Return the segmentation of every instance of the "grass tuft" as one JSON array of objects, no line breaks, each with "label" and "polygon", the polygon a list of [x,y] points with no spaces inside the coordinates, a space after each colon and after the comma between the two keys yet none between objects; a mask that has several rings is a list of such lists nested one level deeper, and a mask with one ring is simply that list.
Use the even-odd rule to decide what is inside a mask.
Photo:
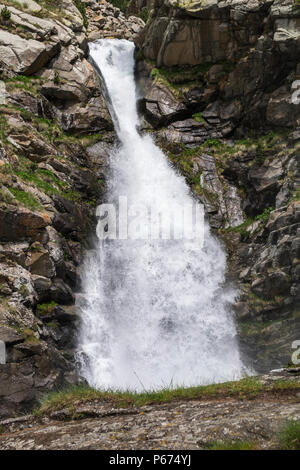
[{"label": "grass tuft", "polygon": [[99,399],[121,407],[142,406],[153,404],[165,403],[173,401],[198,399],[203,398],[216,398],[224,396],[234,396],[242,399],[255,397],[261,391],[262,387],[261,383],[253,377],[247,377],[238,381],[227,382],[222,384],[215,384],[186,388],[182,387],[176,388],[166,388],[156,391],[147,391],[140,393],[128,391],[110,390],[96,390],[86,385],[75,386],[69,387],[60,391],[52,392],[44,397],[40,407],[36,414],[46,414],[61,408],[71,406],[76,403]]},{"label": "grass tuft", "polygon": [[279,444],[281,450],[300,450],[300,421],[292,421],[287,424],[284,429],[280,432],[278,436]]},{"label": "grass tuft", "polygon": [[226,440],[224,441],[212,441],[207,443],[205,447],[206,449],[211,450],[243,450],[247,451],[254,450],[257,448],[257,444],[255,442],[244,440]]}]

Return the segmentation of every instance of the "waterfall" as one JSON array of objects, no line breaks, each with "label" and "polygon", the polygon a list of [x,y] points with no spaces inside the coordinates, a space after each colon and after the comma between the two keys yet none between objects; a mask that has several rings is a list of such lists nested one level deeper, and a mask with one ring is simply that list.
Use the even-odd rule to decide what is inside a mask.
[{"label": "waterfall", "polygon": [[[204,243],[197,237],[144,238],[138,239],[133,236],[105,238],[99,236],[97,247],[86,256],[83,272],[83,291],[78,297],[77,302],[82,318],[78,349],[82,374],[91,386],[100,388],[139,390],[169,387],[198,385],[237,379],[241,377],[243,369],[237,345],[235,324],[231,307],[236,294],[234,290],[225,286],[226,256],[219,242],[210,232],[208,224],[204,222]],[[90,56],[103,81],[109,107],[119,142],[112,150],[109,157],[110,170],[108,180],[107,201],[117,206],[120,196],[125,197],[129,208],[131,204],[157,210],[170,217],[178,207],[196,203],[183,177],[174,170],[164,154],[155,144],[150,135],[142,135],[138,132],[139,118],[136,105],[137,95],[134,77],[134,44],[126,40],[104,39],[90,44]],[[148,216],[141,211],[139,218],[139,227],[142,231],[148,225]],[[103,233],[103,220],[99,218],[97,234]],[[192,224],[188,218],[185,224]]]}]

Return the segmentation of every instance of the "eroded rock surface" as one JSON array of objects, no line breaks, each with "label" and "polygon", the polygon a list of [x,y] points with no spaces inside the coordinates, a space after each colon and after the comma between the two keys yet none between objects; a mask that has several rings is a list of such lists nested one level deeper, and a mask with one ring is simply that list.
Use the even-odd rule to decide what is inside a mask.
[{"label": "eroded rock surface", "polygon": [[[97,401],[74,405],[72,412],[78,419],[73,421],[68,409],[57,410],[49,417],[36,419],[30,416],[0,422],[3,431],[0,435],[0,449],[36,450],[49,449],[93,449],[97,450],[118,449],[127,450],[150,449],[190,449],[201,450],[209,448],[210,442],[243,441],[250,442],[255,449],[278,449],[279,445],[277,434],[286,423],[300,418],[300,405],[295,398],[295,392],[286,389],[275,395],[238,399],[227,397],[217,399],[180,401],[163,404],[126,408],[114,407],[108,403]],[[280,372],[260,378],[266,384],[279,380],[298,381],[293,375]]]}]

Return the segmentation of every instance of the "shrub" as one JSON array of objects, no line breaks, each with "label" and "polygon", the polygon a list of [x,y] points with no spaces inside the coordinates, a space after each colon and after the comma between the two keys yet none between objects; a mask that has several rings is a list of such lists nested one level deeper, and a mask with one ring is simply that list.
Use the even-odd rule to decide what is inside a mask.
[{"label": "shrub", "polygon": [[56,69],[54,73],[54,78],[53,80],[54,84],[59,85],[61,80],[59,72]]},{"label": "shrub", "polygon": [[144,6],[138,15],[142,20],[146,23],[149,17],[149,12],[147,8],[145,7]]},{"label": "shrub", "polygon": [[11,17],[11,13],[9,9],[8,10],[7,6],[5,6],[1,9],[0,13],[1,19],[5,21],[9,21]]}]

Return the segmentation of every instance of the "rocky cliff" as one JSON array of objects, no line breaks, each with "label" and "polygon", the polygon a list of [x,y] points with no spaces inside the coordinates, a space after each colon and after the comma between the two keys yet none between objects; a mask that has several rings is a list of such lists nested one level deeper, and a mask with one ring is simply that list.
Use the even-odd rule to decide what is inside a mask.
[{"label": "rocky cliff", "polygon": [[98,81],[87,59],[87,41],[107,36],[124,37],[132,40],[144,24],[140,18],[132,17],[126,19],[119,9],[104,1],[100,3],[65,0],[53,2],[48,0],[36,2],[31,0],[24,2],[5,2],[0,5],[0,185],[0,339],[6,344],[6,363],[0,366],[0,415],[9,415],[31,404],[45,391],[77,380],[74,364],[74,350],[78,317],[74,305],[74,295],[80,288],[79,271],[84,250],[90,247],[95,228],[94,210],[105,188],[104,174],[108,147],[114,138],[112,125]]},{"label": "rocky cliff", "polygon": [[98,81],[87,59],[87,42],[102,37],[114,37],[134,40],[137,45],[137,78],[145,96],[140,103],[144,130],[152,133],[168,155],[172,164],[184,175],[197,197],[204,203],[212,228],[223,240],[229,255],[229,280],[239,284],[241,294],[236,306],[241,342],[245,355],[258,371],[287,363],[291,354],[291,341],[300,338],[299,303],[300,258],[299,231],[299,172],[300,106],[290,100],[300,78],[299,57],[300,11],[297,1],[212,1],[197,3],[151,0],[131,3],[128,11],[147,19],[146,27],[140,17],[126,15],[106,1],[29,0],[17,2],[4,1],[0,6],[0,256],[0,339],[6,344],[6,363],[0,366],[0,414],[9,415],[30,406],[44,391],[77,381],[74,359],[78,313],[74,307],[74,296],[80,289],[80,266],[85,250],[92,246],[95,226],[95,207],[103,195],[108,151],[114,137],[112,125]]},{"label": "rocky cliff", "polygon": [[228,1],[176,2],[171,0],[148,2],[149,20],[136,41],[140,47],[138,69],[145,96],[139,106],[145,118],[144,127],[153,131],[175,167],[182,172],[198,197],[205,205],[211,225],[224,241],[229,257],[229,277],[240,285],[240,296],[236,309],[242,347],[255,369],[262,371],[290,361],[292,342],[300,337],[299,304],[300,297],[299,282],[299,220],[299,169],[300,109],[297,92],[300,82],[300,4],[291,0],[259,1],[246,0]]}]

